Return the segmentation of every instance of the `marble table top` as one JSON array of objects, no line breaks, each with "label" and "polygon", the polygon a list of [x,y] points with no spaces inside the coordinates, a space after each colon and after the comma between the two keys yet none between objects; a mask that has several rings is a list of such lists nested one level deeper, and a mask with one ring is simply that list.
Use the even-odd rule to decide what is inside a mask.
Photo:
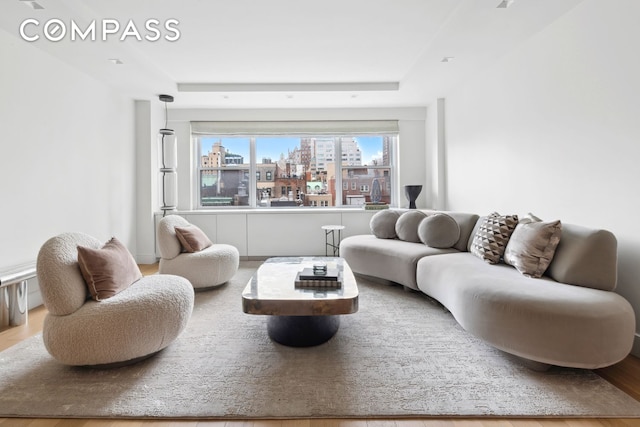
[{"label": "marble table top", "polygon": [[[242,293],[243,312],[251,314],[280,315],[296,316],[301,315],[334,315],[355,313],[358,309],[358,294],[357,283],[350,267],[344,259],[336,257],[281,257],[267,259],[258,269],[246,286]],[[297,273],[317,262],[326,262],[328,269],[337,269],[341,272],[342,280],[342,286],[336,289],[330,288],[298,288],[294,284]]]}]

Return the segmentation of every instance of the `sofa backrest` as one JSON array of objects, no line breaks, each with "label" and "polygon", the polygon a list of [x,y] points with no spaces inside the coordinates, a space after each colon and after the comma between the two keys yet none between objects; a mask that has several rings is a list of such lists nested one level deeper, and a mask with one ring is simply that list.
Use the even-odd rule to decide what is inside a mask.
[{"label": "sofa backrest", "polygon": [[[577,225],[562,223],[562,234],[553,258],[545,273],[549,277],[558,282],[597,289],[612,291],[616,288],[617,280],[617,240],[611,232],[601,229],[592,229]],[[475,231],[485,217],[479,217],[470,234],[467,250],[469,250]]]},{"label": "sofa backrest", "polygon": [[609,231],[600,229],[592,229],[575,225],[563,223],[561,238],[552,261],[545,274],[558,282],[598,289],[612,291],[616,288],[617,280],[617,241],[614,235]]}]

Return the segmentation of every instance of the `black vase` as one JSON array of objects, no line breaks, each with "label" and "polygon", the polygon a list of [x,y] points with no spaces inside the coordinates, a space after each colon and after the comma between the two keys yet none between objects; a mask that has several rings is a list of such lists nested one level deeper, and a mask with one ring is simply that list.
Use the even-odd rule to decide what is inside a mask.
[{"label": "black vase", "polygon": [[422,185],[408,185],[404,186],[406,196],[409,201],[409,209],[416,209],[415,201],[419,195],[422,189]]}]

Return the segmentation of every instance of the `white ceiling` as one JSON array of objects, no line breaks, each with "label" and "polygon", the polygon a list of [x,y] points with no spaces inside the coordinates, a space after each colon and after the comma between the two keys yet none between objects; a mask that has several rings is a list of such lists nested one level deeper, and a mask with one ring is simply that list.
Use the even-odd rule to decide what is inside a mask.
[{"label": "white ceiling", "polygon": [[[551,23],[583,0],[515,0],[509,8],[496,8],[501,0],[106,0],[35,0],[45,9],[35,10],[20,0],[2,0],[0,7],[0,27],[17,37],[17,43],[26,43],[42,49],[137,99],[152,99],[162,92],[176,96],[173,107],[197,108],[386,107],[423,106],[488,66]],[[96,33],[99,40],[70,41],[68,36],[55,44],[42,36],[44,24],[52,18],[60,19],[70,28],[72,20],[84,29],[93,19],[100,25],[104,19],[115,19],[122,25],[121,31],[102,42],[100,29]],[[138,41],[133,37],[119,41],[128,20],[133,20],[142,37],[149,34],[143,25],[152,17],[162,22],[176,18],[180,37],[177,41]],[[36,18],[41,25],[27,27],[28,33],[42,35],[36,42],[25,42],[19,35],[20,24],[27,18]],[[349,87],[357,83],[396,83],[398,90],[365,90]],[[179,90],[179,84],[216,84],[216,91],[183,92]],[[341,90],[325,90],[324,84],[337,84]],[[444,56],[455,57],[449,63],[440,62]],[[124,64],[114,65],[108,59],[120,59]],[[304,84],[313,84],[313,91]]]}]

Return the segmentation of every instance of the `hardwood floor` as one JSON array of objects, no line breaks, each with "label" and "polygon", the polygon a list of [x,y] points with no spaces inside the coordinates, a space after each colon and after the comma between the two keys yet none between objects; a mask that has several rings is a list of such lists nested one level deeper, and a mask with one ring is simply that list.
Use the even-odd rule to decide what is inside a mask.
[{"label": "hardwood floor", "polygon": [[[566,418],[516,419],[498,418],[427,418],[405,419],[311,419],[289,420],[147,420],[87,419],[48,419],[0,418],[0,427],[206,427],[359,427],[570,427],[640,427],[640,419],[584,419]],[[640,359],[630,356],[618,364],[594,371],[599,375],[640,402]],[[13,327],[0,331],[0,352],[31,336],[41,332],[43,320],[47,313],[45,308],[41,306],[30,311],[27,325]],[[140,266],[144,275],[152,274],[157,271],[157,264]]]}]

